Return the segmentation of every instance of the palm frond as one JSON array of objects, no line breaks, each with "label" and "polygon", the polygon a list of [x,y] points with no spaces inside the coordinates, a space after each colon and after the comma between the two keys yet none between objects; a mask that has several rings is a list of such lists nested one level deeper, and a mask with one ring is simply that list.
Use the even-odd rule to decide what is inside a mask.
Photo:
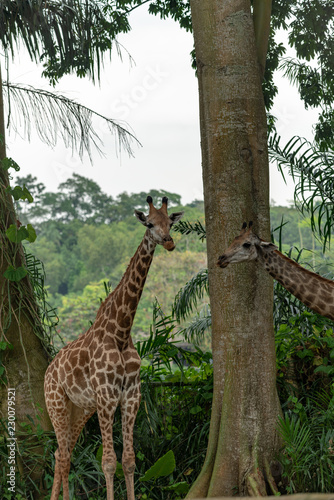
[{"label": "palm frond", "polygon": [[183,335],[188,342],[193,342],[199,343],[203,338],[206,332],[210,331],[212,319],[211,318],[211,313],[210,306],[206,305],[200,312],[195,315],[187,326],[179,333]]},{"label": "palm frond", "polygon": [[130,156],[132,154],[131,141],[140,144],[131,131],[126,129],[124,125],[102,115],[60,94],[23,85],[4,82],[3,87],[8,96],[7,101],[9,105],[8,114],[8,119],[16,131],[19,126],[23,126],[24,133],[29,139],[33,125],[40,139],[51,147],[55,146],[60,135],[66,147],[71,147],[72,151],[78,150],[81,158],[86,150],[91,160],[92,146],[101,154],[102,141],[96,132],[93,123],[93,118],[102,119],[106,124],[111,134],[115,134],[116,149],[119,151],[125,149]]},{"label": "palm frond", "polygon": [[289,79],[292,84],[297,85],[299,84],[299,79],[301,74],[305,74],[308,68],[306,64],[295,58],[290,57],[286,57],[281,60],[278,69],[282,70],[284,75]]},{"label": "palm frond", "polygon": [[181,320],[186,318],[197,306],[198,300],[202,299],[205,293],[208,293],[208,270],[206,269],[201,270],[187,282],[185,286],[181,288],[177,295],[176,295],[172,309],[175,316],[178,322]]},{"label": "palm frond", "polygon": [[95,75],[99,78],[104,52],[110,52],[113,44],[117,44],[115,38],[117,33],[121,31],[125,32],[129,30],[129,24],[122,8],[118,11],[106,8],[103,3],[90,0],[68,0],[64,2],[57,0],[32,0],[28,2],[21,0],[2,0],[0,12],[0,41],[5,51],[14,55],[16,49],[23,43],[33,61],[45,60],[45,74],[54,81],[70,71],[75,71],[79,77],[87,74],[94,79]]},{"label": "palm frond", "polygon": [[279,417],[279,430],[285,442],[286,447],[289,451],[289,454],[296,464],[298,463],[300,459],[304,460],[307,458],[307,454],[305,452],[305,446],[308,442],[310,445],[311,429],[307,423],[302,424],[300,419],[295,418],[291,418],[287,415],[285,415],[285,419]]},{"label": "palm frond", "polygon": [[203,226],[200,221],[196,221],[195,223],[191,223],[188,221],[180,221],[175,227],[174,225],[174,230],[181,233],[181,234],[185,234],[187,235],[192,233],[196,233],[202,241],[206,238],[206,230]]},{"label": "palm frond", "polygon": [[269,155],[270,159],[276,162],[280,171],[283,173],[283,169],[288,169],[289,173],[292,177],[295,183],[294,199],[297,207],[303,214],[307,213],[310,218],[312,231],[322,239],[324,250],[330,242],[331,232],[334,222],[334,152],[323,152],[316,149],[310,142],[303,138],[294,136],[284,147],[280,146],[280,138],[278,134],[274,133],[269,138]]}]

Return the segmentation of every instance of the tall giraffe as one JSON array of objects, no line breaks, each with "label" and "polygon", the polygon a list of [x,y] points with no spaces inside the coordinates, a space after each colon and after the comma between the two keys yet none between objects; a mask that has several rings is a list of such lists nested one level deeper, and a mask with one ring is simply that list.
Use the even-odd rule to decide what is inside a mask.
[{"label": "tall giraffe", "polygon": [[61,349],[47,369],[45,376],[44,390],[47,409],[54,428],[58,444],[55,455],[56,461],[51,500],[57,500],[63,483],[63,500],[69,500],[69,487],[68,480],[71,454],[83,426],[97,410],[103,445],[102,468],[106,479],[107,500],[114,500],[113,479],[116,468],[116,455],[114,451],[112,433],[114,414],[120,404],[122,419],[123,449],[122,463],[126,484],[128,500],[134,500],[134,482],[135,456],[133,448],[133,429],[141,398],[140,387],[140,358],[133,344],[130,331],[157,243],[161,245],[168,251],[172,251],[175,247],[170,231],[171,226],[182,218],[183,212],[179,212],[168,215],[167,206],[168,199],[164,196],[160,210],[154,207],[152,198],[148,195],[149,213],[147,217],[143,212],[135,210],[136,217],[147,228],[143,239],[131,260],[126,271],[117,287],[100,306],[95,321],[88,331]]},{"label": "tall giraffe", "polygon": [[281,253],[273,243],[261,240],[252,230],[252,224],[250,221],[248,229],[244,222],[241,232],[234,240],[225,253],[218,258],[217,265],[224,269],[228,264],[256,260],[262,265],[269,274],[286,288],[291,293],[312,310],[324,316],[334,320],[334,282],[304,268],[297,263]]}]

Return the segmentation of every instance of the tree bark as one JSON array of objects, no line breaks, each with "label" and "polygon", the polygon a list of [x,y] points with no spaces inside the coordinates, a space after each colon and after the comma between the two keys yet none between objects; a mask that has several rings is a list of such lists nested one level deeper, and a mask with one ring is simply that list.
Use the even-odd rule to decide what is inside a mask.
[{"label": "tree bark", "polygon": [[[45,431],[53,429],[46,410],[44,396],[44,374],[48,364],[47,354],[43,347],[41,340],[37,337],[38,325],[36,307],[33,291],[30,283],[27,277],[22,279],[19,286],[14,282],[10,282],[4,277],[4,273],[10,264],[17,266],[25,265],[22,247],[9,241],[5,233],[10,224],[16,223],[15,212],[11,195],[6,192],[6,188],[9,184],[8,172],[0,166],[0,292],[1,296],[0,305],[0,342],[6,341],[14,347],[1,351],[1,364],[4,368],[4,372],[0,381],[0,418],[4,423],[8,417],[8,390],[11,389],[11,398],[15,391],[14,405],[10,408],[15,411],[15,437],[19,440],[25,432],[21,424],[29,424],[33,428],[29,438],[33,438],[39,423]],[[0,132],[2,139],[0,143],[0,161],[6,157],[5,132],[1,71],[0,73]],[[17,464],[21,474],[27,473],[24,457],[22,461],[17,450],[16,453]],[[35,470],[32,474],[34,481],[38,480],[45,471],[33,464]],[[34,454],[44,454],[44,449],[36,450],[36,443],[32,443]],[[34,426],[28,416],[32,418],[35,424]]]},{"label": "tree bark", "polygon": [[254,29],[249,0],[191,0],[191,7],[199,86],[200,120],[210,297],[212,316],[212,342],[214,373],[214,393],[210,433],[206,459],[201,473],[186,498],[229,496],[266,495],[270,485],[275,489],[269,470],[279,446],[277,423],[280,407],[276,389],[276,364],[272,314],[273,306],[273,281],[255,262],[219,269],[216,264],[218,256],[227,248],[241,228],[243,222],[253,220],[256,233],[270,237],[269,209],[269,171],[267,150],[266,117],[261,86],[261,73],[256,54]]}]

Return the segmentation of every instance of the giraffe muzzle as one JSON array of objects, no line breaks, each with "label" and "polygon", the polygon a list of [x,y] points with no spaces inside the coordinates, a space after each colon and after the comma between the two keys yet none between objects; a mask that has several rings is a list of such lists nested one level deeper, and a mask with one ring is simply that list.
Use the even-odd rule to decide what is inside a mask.
[{"label": "giraffe muzzle", "polygon": [[173,251],[175,247],[175,245],[172,238],[165,238],[163,242],[163,247],[168,251]]},{"label": "giraffe muzzle", "polygon": [[223,268],[227,267],[229,263],[227,262],[226,261],[227,258],[226,255],[222,255],[218,257],[217,265],[218,267]]}]

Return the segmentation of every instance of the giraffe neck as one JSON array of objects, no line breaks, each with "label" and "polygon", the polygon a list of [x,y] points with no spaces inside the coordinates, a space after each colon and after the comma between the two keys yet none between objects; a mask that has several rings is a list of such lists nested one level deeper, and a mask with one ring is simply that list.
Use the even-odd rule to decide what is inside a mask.
[{"label": "giraffe neck", "polygon": [[111,335],[115,337],[119,347],[125,347],[129,340],[131,329],[137,308],[145,283],[152,260],[156,245],[151,239],[146,231],[145,235],[136,252],[132,258],[119,284],[101,305],[97,315],[96,320],[93,326],[98,329],[102,326]]},{"label": "giraffe neck", "polygon": [[307,306],[311,309],[320,314],[334,320],[334,282],[318,275],[306,269],[287,257],[277,250],[271,252],[259,251],[259,259],[262,263],[269,274],[286,288],[291,293]]}]

